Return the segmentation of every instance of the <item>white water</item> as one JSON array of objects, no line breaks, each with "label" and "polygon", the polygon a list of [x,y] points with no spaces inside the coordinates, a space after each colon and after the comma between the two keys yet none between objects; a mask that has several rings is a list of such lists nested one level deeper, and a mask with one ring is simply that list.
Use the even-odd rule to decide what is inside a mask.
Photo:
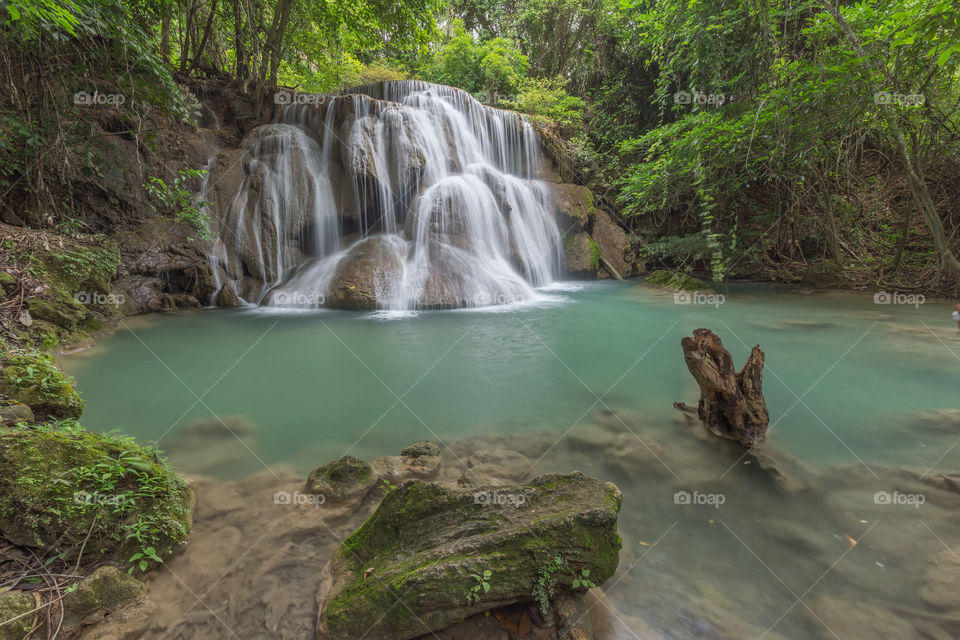
[{"label": "white water", "polygon": [[[403,310],[436,307],[470,307],[512,303],[536,298],[535,288],[551,284],[562,269],[562,248],[547,186],[540,179],[540,145],[532,126],[519,114],[485,107],[461,90],[418,82],[386,82],[320,100],[318,104],[295,104],[286,106],[280,123],[258,127],[244,139],[243,182],[219,221],[219,238],[211,257],[217,274],[245,300],[271,306],[340,306]],[[371,292],[357,304],[354,290]]]}]

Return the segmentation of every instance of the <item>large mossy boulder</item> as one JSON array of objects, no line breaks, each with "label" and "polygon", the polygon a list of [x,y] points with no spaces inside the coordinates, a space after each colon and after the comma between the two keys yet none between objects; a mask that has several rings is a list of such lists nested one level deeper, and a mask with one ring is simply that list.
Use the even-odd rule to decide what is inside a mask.
[{"label": "large mossy boulder", "polygon": [[29,407],[37,418],[41,420],[49,418],[80,418],[84,404],[72,385],[72,380],[57,368],[50,356],[34,350],[11,351],[0,354],[0,362],[3,366],[0,376],[0,394],[13,401]]},{"label": "large mossy boulder", "polygon": [[154,451],[138,445],[131,439],[95,434],[81,428],[75,423],[59,428],[36,426],[0,427],[0,536],[16,544],[37,549],[48,555],[59,554],[72,559],[83,553],[84,558],[106,558],[127,564],[135,554],[147,554],[142,564],[137,557],[134,567],[144,571],[151,563],[149,549],[160,558],[168,556],[182,544],[190,529],[194,498],[192,490]]},{"label": "large mossy boulder", "polygon": [[318,628],[318,640],[353,640],[362,636],[370,640],[406,640],[444,628],[468,616],[516,603],[535,602],[548,606],[550,601],[586,589],[572,584],[580,575],[599,585],[615,574],[622,542],[615,526],[623,497],[616,486],[576,473],[544,475],[525,485],[479,487],[459,490],[417,480],[409,481],[388,493],[372,516],[339,546],[327,567],[322,582],[330,587],[322,596]]}]

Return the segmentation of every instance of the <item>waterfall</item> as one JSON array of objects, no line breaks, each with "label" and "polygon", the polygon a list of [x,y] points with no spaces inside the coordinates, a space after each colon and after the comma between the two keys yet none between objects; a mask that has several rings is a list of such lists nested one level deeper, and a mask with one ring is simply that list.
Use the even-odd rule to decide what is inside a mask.
[{"label": "waterfall", "polygon": [[366,86],[285,106],[277,123],[256,127],[243,140],[234,195],[218,206],[217,241],[210,255],[217,279],[246,301],[275,306],[326,306],[357,309],[411,309],[480,306],[532,299],[536,288],[549,284],[561,274],[563,249],[546,184],[540,181],[540,145],[533,127],[522,115],[482,105],[462,90],[415,81],[399,81]]}]

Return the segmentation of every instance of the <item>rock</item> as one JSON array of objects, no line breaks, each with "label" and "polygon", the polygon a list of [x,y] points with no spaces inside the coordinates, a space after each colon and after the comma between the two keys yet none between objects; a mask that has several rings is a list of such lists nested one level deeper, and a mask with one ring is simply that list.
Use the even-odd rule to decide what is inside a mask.
[{"label": "rock", "polygon": [[439,456],[441,452],[439,446],[428,441],[424,441],[413,444],[406,447],[401,451],[401,456],[413,458],[418,458],[422,456]]},{"label": "rock", "polygon": [[85,318],[86,310],[82,304],[70,298],[49,299],[45,298],[32,298],[27,301],[27,308],[34,319],[44,320],[69,331]]},{"label": "rock", "polygon": [[[57,430],[45,427],[19,428],[0,427],[0,536],[18,545],[42,549],[48,554],[62,553],[67,558],[76,558],[83,546],[85,556],[94,556],[127,564],[132,555],[146,546],[152,546],[161,558],[168,557],[179,547],[190,530],[194,496],[188,485],[151,451],[125,440],[81,430]],[[99,468],[111,468],[109,483],[97,472],[84,471]],[[148,531],[137,528],[137,522],[150,522]]]},{"label": "rock", "polygon": [[499,483],[485,474],[479,472],[473,469],[465,469],[457,480],[457,486],[466,489],[470,489],[485,486],[492,486]]},{"label": "rock", "polygon": [[442,461],[439,456],[426,455],[414,458],[406,456],[384,456],[371,462],[371,466],[378,478],[385,480],[392,484],[396,484],[408,479],[432,480],[436,478],[439,473]]},{"label": "rock", "polygon": [[163,311],[163,286],[160,278],[140,275],[124,276],[114,283],[113,288],[123,300],[120,306],[121,311],[125,316]]},{"label": "rock", "polygon": [[927,603],[934,607],[955,612],[960,610],[960,554],[960,548],[941,551],[933,557],[925,573],[923,586],[920,590],[920,597]]},{"label": "rock", "polygon": [[90,624],[107,617],[116,611],[141,601],[145,595],[145,584],[112,566],[102,566],[81,581],[76,590],[66,595],[63,600],[64,619],[63,624],[68,636],[83,625]]},{"label": "rock", "polygon": [[392,235],[381,235],[370,237],[353,245],[348,254],[338,265],[326,296],[326,304],[331,307],[355,310],[369,310],[378,308],[378,301],[388,302],[392,291],[400,284],[404,264],[403,260],[406,250],[406,243],[402,238]]},{"label": "rock", "polygon": [[84,404],[72,385],[72,380],[56,367],[52,358],[48,355],[37,352],[23,352],[4,359],[4,368],[0,372],[0,392],[10,399],[29,407],[37,420],[45,420],[49,418],[80,418]]},{"label": "rock", "polygon": [[[406,640],[445,627],[474,614],[520,602],[534,602],[539,576],[559,555],[561,568],[553,572],[550,583],[539,587],[552,601],[572,593],[572,579],[583,570],[590,570],[590,579],[599,585],[613,575],[618,564],[621,543],[615,527],[623,496],[615,486],[577,473],[544,475],[523,486],[490,488],[500,496],[512,496],[512,501],[476,500],[477,489],[457,490],[412,480],[387,493],[376,512],[339,546],[327,567],[322,581],[332,585],[322,600],[317,632],[319,640],[351,640],[363,636],[371,640]],[[490,590],[471,591],[477,581],[470,574],[483,576],[488,570]]]},{"label": "rock", "polygon": [[242,437],[247,437],[255,435],[255,426],[249,418],[243,415],[231,415],[214,418],[193,420],[185,424],[177,433],[181,436],[198,436],[223,438]]},{"label": "rock", "polygon": [[710,285],[703,281],[693,277],[688,274],[669,271],[667,270],[660,270],[650,273],[644,281],[644,284],[673,291],[692,291],[711,290]]},{"label": "rock", "polygon": [[896,615],[889,608],[856,599],[821,596],[812,603],[807,615],[818,629],[820,637],[824,640],[860,640],[867,637],[873,640],[920,640],[920,636],[909,621]]},{"label": "rock", "polygon": [[935,409],[917,412],[906,417],[909,422],[919,428],[932,431],[938,431],[950,433],[960,433],[960,409]]},{"label": "rock", "polygon": [[21,640],[27,637],[29,631],[37,625],[38,617],[42,620],[43,611],[30,615],[30,613],[38,604],[30,594],[19,591],[7,591],[0,594],[0,623],[11,620],[22,615],[23,617],[6,624],[0,624],[0,640]]},{"label": "rock", "polygon": [[0,407],[0,423],[11,425],[19,423],[27,423],[29,424],[34,422],[34,415],[29,406],[22,404],[13,404]]},{"label": "rock", "polygon": [[9,273],[4,272],[0,272],[0,297],[8,295],[16,289],[17,283],[17,279]]},{"label": "rock", "polygon": [[235,307],[242,306],[243,304],[233,287],[228,281],[221,288],[217,294],[216,301],[216,305],[219,307]]},{"label": "rock", "polygon": [[809,265],[803,273],[800,282],[801,286],[813,288],[842,288],[848,286],[850,282],[843,276],[843,267],[832,260],[825,260],[822,262]]},{"label": "rock", "polygon": [[320,495],[333,502],[340,502],[366,496],[376,483],[378,478],[370,464],[351,456],[346,456],[321,466],[310,473],[305,486],[305,491],[316,495]]},{"label": "rock", "polygon": [[623,229],[615,223],[609,214],[601,209],[597,208],[591,235],[599,247],[603,257],[617,272],[622,277],[629,277],[633,272],[633,264],[626,258],[631,252],[630,241]]},{"label": "rock", "polygon": [[547,183],[550,191],[558,224],[562,234],[574,230],[583,230],[589,226],[591,217],[596,213],[593,194],[587,187],[579,185],[566,183]]},{"label": "rock", "polygon": [[601,253],[598,245],[587,232],[581,231],[568,236],[564,244],[565,268],[570,275],[584,277],[595,277],[600,267],[600,259]]}]

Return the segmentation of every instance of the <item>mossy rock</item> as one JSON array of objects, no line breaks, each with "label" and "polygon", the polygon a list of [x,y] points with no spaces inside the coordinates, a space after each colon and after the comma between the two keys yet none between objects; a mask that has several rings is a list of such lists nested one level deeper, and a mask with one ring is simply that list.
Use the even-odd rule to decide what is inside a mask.
[{"label": "mossy rock", "polygon": [[[571,583],[584,569],[598,586],[613,575],[618,565],[621,540],[615,527],[623,496],[615,485],[577,473],[544,475],[522,486],[491,486],[457,490],[413,479],[386,494],[376,512],[338,547],[324,573],[331,587],[323,599],[318,625],[318,640],[345,640],[359,638],[405,640],[441,629],[472,615],[516,603],[536,601],[542,571],[560,559],[561,570],[554,571],[545,597],[556,599],[577,591]],[[473,591],[477,578],[489,571],[489,590]]]},{"label": "mossy rock", "polygon": [[657,270],[648,275],[643,282],[648,285],[673,291],[693,291],[710,290],[713,288],[709,284],[688,274],[664,270]]},{"label": "mossy rock", "polygon": [[315,469],[309,474],[305,489],[309,493],[322,496],[326,499],[337,502],[363,497],[371,490],[377,481],[377,477],[369,463],[351,456],[346,456]]},{"label": "mossy rock", "polygon": [[56,367],[50,355],[32,351],[8,352],[3,359],[3,369],[0,375],[0,392],[10,399],[30,407],[37,418],[41,420],[49,418],[79,418],[85,405],[72,385],[72,379]]},{"label": "mossy rock", "polygon": [[843,267],[837,263],[831,260],[825,260],[821,262],[809,265],[802,275],[800,282],[801,286],[813,288],[829,288],[846,287],[851,284],[845,277],[843,273]]},{"label": "mossy rock", "polygon": [[401,456],[412,458],[418,458],[422,456],[439,456],[441,452],[439,446],[428,441],[423,441],[405,447],[401,452]]},{"label": "mossy rock", "polygon": [[135,555],[151,547],[160,558],[168,556],[181,545],[190,529],[194,498],[192,490],[153,450],[138,445],[132,439],[97,434],[84,430],[73,420],[53,425],[0,427],[0,536],[16,544],[39,549],[47,555],[61,554],[66,558],[77,558],[82,547],[85,558],[106,558],[126,564]]},{"label": "mossy rock", "polygon": [[35,599],[29,594],[18,591],[7,591],[0,594],[0,623],[11,620],[22,615],[25,616],[6,624],[0,624],[0,640],[23,640],[31,630],[35,621],[35,615],[25,615],[35,609],[36,605]]},{"label": "mossy rock", "polygon": [[71,330],[86,317],[87,311],[82,304],[71,298],[60,297],[55,299],[41,298],[32,298],[27,301],[27,307],[33,318],[46,321],[67,330]]},{"label": "mossy rock", "polygon": [[16,278],[10,274],[5,272],[0,272],[0,297],[8,295],[13,292],[16,286],[17,282]]},{"label": "mossy rock", "polygon": [[112,566],[102,566],[78,583],[76,590],[66,595],[63,600],[64,616],[63,626],[68,629],[78,628],[88,617],[100,611],[112,612],[140,601],[145,596],[145,585],[134,577]]}]

